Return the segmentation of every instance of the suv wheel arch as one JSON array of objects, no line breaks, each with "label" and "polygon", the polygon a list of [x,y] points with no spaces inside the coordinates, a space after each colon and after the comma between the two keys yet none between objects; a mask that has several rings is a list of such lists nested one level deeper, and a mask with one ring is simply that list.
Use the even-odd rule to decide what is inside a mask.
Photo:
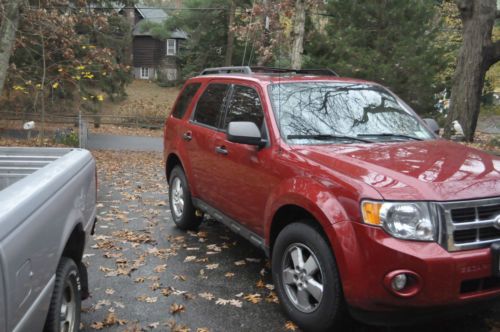
[{"label": "suv wheel arch", "polygon": [[186,170],[185,169],[179,157],[174,153],[170,153],[167,158],[165,169],[167,181],[168,183],[170,180],[170,175],[173,169],[178,165],[184,170]]}]

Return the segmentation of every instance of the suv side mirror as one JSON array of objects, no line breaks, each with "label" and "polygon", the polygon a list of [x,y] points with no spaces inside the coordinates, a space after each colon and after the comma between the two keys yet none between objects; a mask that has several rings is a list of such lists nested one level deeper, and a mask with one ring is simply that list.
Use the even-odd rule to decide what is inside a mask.
[{"label": "suv side mirror", "polygon": [[227,139],[231,142],[243,144],[254,145],[261,147],[267,143],[266,140],[263,140],[260,131],[255,123],[247,121],[235,121],[229,123],[227,133]]},{"label": "suv side mirror", "polygon": [[432,130],[435,134],[439,135],[440,129],[439,125],[438,124],[434,119],[430,118],[424,118],[423,121],[427,124],[428,128]]}]

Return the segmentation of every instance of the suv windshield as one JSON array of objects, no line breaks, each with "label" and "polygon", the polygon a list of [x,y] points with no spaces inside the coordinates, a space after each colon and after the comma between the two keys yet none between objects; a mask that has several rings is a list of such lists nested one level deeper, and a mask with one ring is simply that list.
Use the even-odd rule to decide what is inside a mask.
[{"label": "suv windshield", "polygon": [[298,83],[281,83],[269,85],[269,92],[275,115],[283,137],[295,144],[305,144],[358,142],[362,141],[366,143],[383,140],[418,140],[435,138],[417,119],[415,114],[405,106],[400,103],[391,93],[379,86],[365,84],[318,82],[302,82]]}]

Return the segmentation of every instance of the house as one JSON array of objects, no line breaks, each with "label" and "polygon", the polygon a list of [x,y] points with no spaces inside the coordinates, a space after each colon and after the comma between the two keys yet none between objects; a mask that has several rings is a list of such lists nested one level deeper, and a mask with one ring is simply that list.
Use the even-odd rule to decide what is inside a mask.
[{"label": "house", "polygon": [[149,23],[164,23],[170,16],[161,8],[148,7],[143,5],[136,5],[133,7],[125,7],[121,9],[121,13],[127,16],[133,27],[132,32],[133,36],[132,49],[132,54],[133,74],[136,79],[159,80],[163,82],[174,82],[178,80],[180,75],[180,68],[178,62],[178,58],[181,42],[187,39],[187,35],[184,31],[177,29],[171,32],[166,40],[161,40],[153,37],[152,33],[148,28]]}]

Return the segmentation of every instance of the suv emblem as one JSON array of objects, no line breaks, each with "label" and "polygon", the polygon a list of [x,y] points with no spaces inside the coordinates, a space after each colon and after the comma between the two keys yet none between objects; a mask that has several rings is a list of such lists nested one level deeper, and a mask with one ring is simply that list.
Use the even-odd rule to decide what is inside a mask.
[{"label": "suv emblem", "polygon": [[494,219],[494,227],[498,229],[500,229],[500,215],[497,215]]}]

